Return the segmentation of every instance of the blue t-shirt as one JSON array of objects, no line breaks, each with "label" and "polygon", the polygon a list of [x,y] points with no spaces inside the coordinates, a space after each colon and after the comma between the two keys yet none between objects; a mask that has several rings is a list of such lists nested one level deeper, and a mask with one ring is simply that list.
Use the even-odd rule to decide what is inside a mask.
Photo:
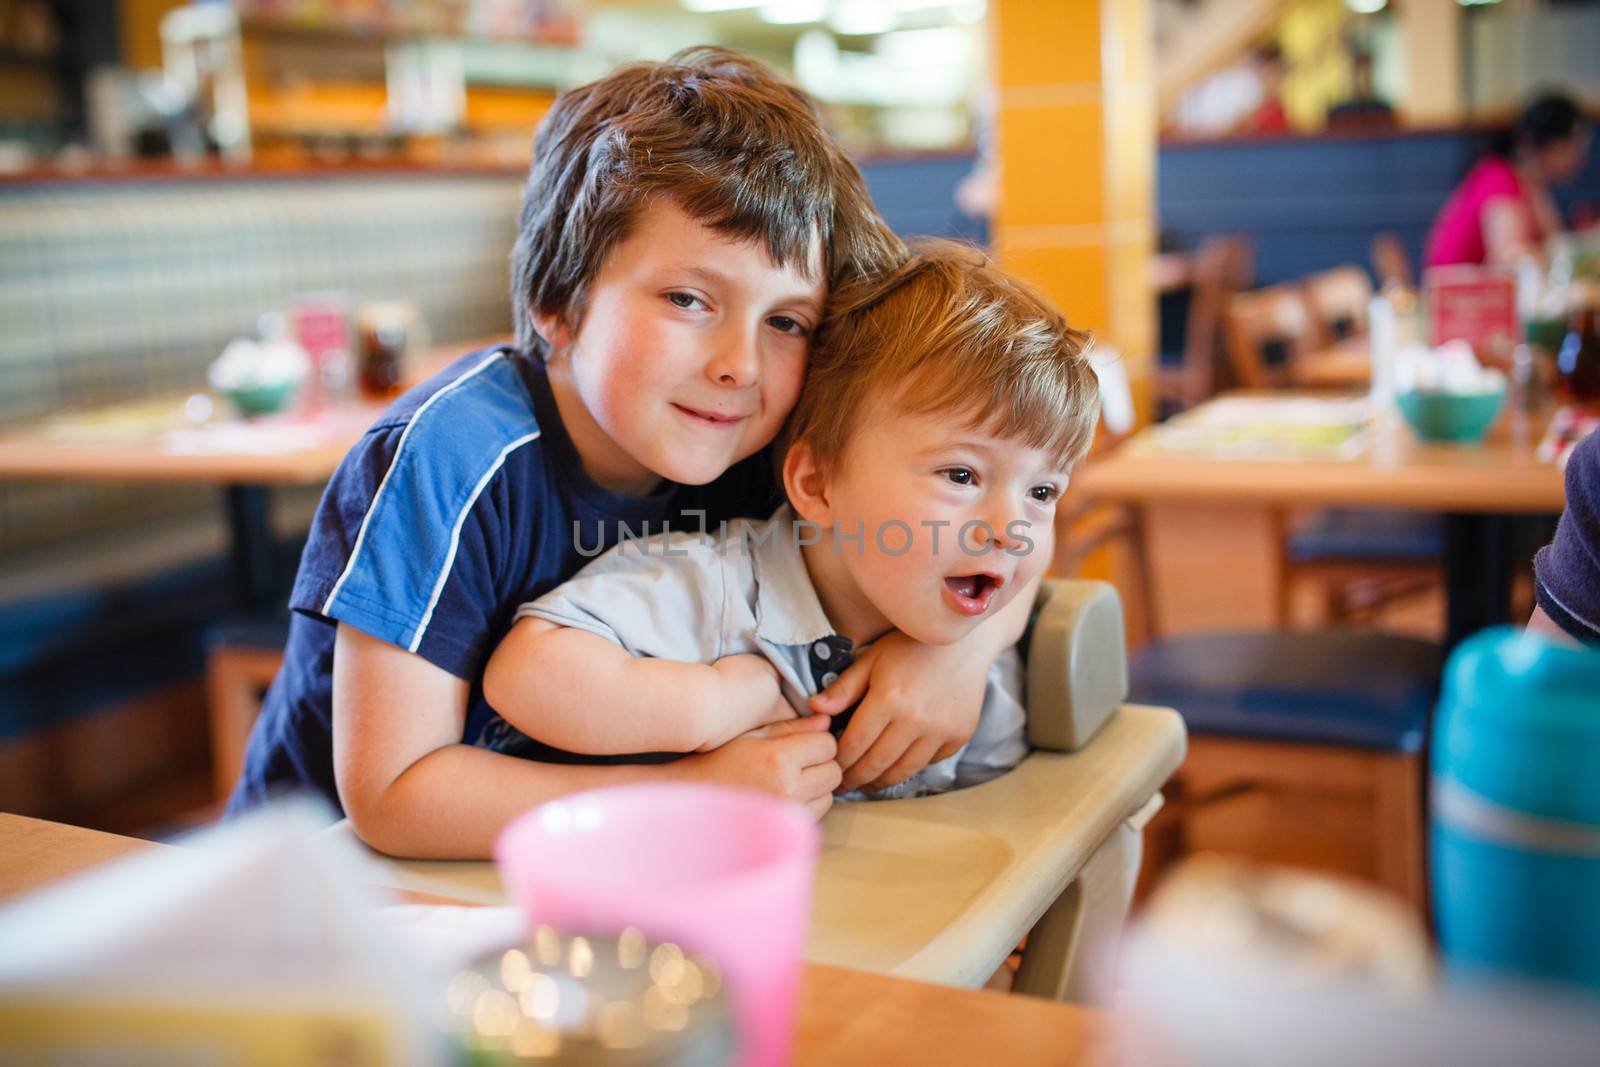
[{"label": "blue t-shirt", "polygon": [[[561,423],[542,363],[506,347],[471,353],[398,399],[348,453],[331,479],[314,519],[289,604],[293,610],[283,666],[270,688],[249,742],[243,774],[228,805],[230,813],[248,807],[285,786],[310,786],[339,806],[334,779],[330,727],[332,659],[337,622],[414,652],[472,685],[463,740],[472,744],[498,715],[483,701],[481,675],[487,657],[512,623],[517,607],[560,583],[627,531],[698,530],[700,509],[712,527],[728,517],[768,515],[778,500],[769,462],[762,452],[738,464],[708,487],[668,485],[645,497],[628,497],[604,489],[588,477]],[[553,761],[593,760],[549,749],[538,754]]]}]

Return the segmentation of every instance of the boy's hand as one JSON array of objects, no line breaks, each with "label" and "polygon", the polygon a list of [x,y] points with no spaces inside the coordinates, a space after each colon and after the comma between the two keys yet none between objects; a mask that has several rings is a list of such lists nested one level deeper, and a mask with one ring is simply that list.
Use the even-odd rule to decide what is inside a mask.
[{"label": "boy's hand", "polygon": [[724,730],[710,736],[696,751],[709,752],[754,729],[795,718],[798,714],[782,694],[777,671],[769,661],[757,654],[738,654],[720,659],[712,665],[725,686],[725,706],[716,710],[715,721],[724,724]]},{"label": "boy's hand", "polygon": [[828,717],[816,715],[776,723],[741,735],[715,751],[687,757],[675,764],[695,779],[748,788],[776,794],[804,805],[818,819],[831,807],[834,792],[840,781],[840,769],[834,759],[837,743],[827,731]]},{"label": "boy's hand", "polygon": [[882,788],[903,782],[931,762],[954,755],[971,737],[976,728],[984,696],[990,660],[954,646],[931,647],[893,631],[859,653],[833,685],[810,700],[812,709],[826,715],[840,714],[862,700],[839,742],[837,759],[842,770],[841,791]]}]

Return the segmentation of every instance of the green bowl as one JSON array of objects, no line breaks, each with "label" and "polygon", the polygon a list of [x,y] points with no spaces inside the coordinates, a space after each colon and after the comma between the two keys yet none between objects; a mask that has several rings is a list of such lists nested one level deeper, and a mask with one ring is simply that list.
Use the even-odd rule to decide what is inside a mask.
[{"label": "green bowl", "polygon": [[226,391],[227,397],[244,416],[252,416],[276,413],[287,407],[295,393],[298,383],[290,381],[271,385],[244,386],[232,388]]},{"label": "green bowl", "polygon": [[1421,439],[1432,441],[1475,443],[1482,439],[1496,420],[1505,399],[1506,389],[1502,386],[1496,391],[1466,394],[1415,391],[1396,394],[1396,402],[1407,422]]}]

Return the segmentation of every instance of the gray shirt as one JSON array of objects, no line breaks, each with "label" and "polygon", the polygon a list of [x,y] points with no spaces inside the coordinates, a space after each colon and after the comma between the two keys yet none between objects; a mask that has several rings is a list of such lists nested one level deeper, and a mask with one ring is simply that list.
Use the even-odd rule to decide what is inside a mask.
[{"label": "gray shirt", "polygon": [[[706,664],[736,654],[759,654],[775,667],[784,696],[801,716],[809,714],[808,699],[832,682],[832,673],[816,673],[811,666],[843,642],[826,617],[806,569],[793,510],[784,505],[769,521],[733,523],[724,533],[670,533],[639,540],[625,540],[590,563],[568,581],[517,610],[517,618],[534,617],[599,635],[635,655]],[[979,722],[969,743],[953,757],[930,765],[901,785],[872,794],[879,798],[924,795],[985,781],[1016,765],[1027,752],[1022,663],[1016,649],[1008,649],[992,665]]]}]

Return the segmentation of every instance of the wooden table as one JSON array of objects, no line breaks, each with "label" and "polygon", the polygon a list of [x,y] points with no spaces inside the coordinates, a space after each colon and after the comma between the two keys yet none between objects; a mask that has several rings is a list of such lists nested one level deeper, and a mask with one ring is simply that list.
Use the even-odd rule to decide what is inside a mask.
[{"label": "wooden table", "polygon": [[1378,416],[1365,449],[1351,459],[1257,460],[1174,453],[1161,448],[1146,432],[1090,463],[1074,479],[1076,487],[1091,497],[1126,502],[1146,509],[1184,504],[1266,511],[1334,506],[1435,511],[1446,515],[1444,565],[1448,600],[1447,643],[1450,647],[1477,629],[1509,620],[1509,576],[1514,565],[1514,516],[1558,514],[1564,506],[1564,480],[1556,466],[1538,460],[1535,449],[1554,410],[1507,412],[1480,446],[1432,444],[1420,442],[1394,411]]},{"label": "wooden table", "polygon": [[[1113,1042],[1113,1020],[1093,1010],[1026,997],[948,988],[830,966],[807,964],[802,983],[795,1062],[798,1067],[875,1067],[896,1063],[965,1065],[983,1063],[1068,1065],[1100,1061]],[[117,857],[167,846],[0,812],[0,901]]]},{"label": "wooden table", "polygon": [[[79,429],[67,433],[59,418],[0,432],[0,478],[38,480],[89,480],[202,484],[222,487],[229,527],[236,596],[241,608],[262,608],[276,581],[270,514],[270,489],[326,481],[351,446],[386,407],[386,401],[354,400],[329,409],[253,419],[227,417],[198,428],[155,424],[144,431],[109,428],[97,436],[94,427],[115,417],[118,408],[72,413]],[[412,361],[405,384],[420,382],[463,353],[506,340],[495,338],[438,347]],[[173,398],[174,417],[181,420],[181,398]]]}]

